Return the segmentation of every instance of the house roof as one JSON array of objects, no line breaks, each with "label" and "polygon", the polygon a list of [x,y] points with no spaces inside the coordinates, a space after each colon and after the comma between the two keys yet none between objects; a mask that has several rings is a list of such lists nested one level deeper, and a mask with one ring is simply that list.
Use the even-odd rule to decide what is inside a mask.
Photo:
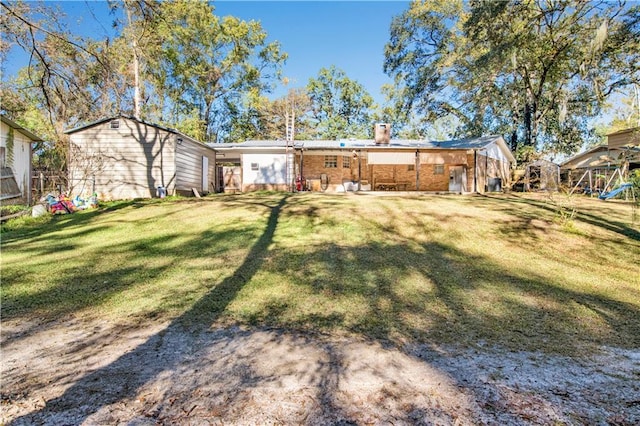
[{"label": "house roof", "polygon": [[617,159],[621,151],[616,149],[609,149],[608,145],[602,144],[574,156],[564,161],[560,166],[565,169],[587,168],[609,166],[617,163]]},{"label": "house roof", "polygon": [[70,134],[101,124],[105,122],[110,121],[121,118],[125,118],[134,121],[172,133],[186,137],[190,139],[194,139],[184,134],[175,129],[163,126],[153,123],[142,120],[135,117],[122,114],[114,116],[108,117],[82,125],[65,131],[65,134]]},{"label": "house roof", "polygon": [[175,129],[163,126],[135,118],[135,117],[122,114],[115,116],[104,118],[81,126],[65,131],[66,134],[71,134],[103,123],[109,121],[116,119],[123,118],[130,120],[171,133],[180,136],[196,143],[204,146],[212,150],[211,144],[206,144],[199,141]]},{"label": "house roof", "polygon": [[[484,136],[486,137],[469,138],[445,141],[411,140],[392,140],[387,144],[376,144],[373,139],[314,140],[305,140],[289,142],[289,146],[297,149],[314,150],[343,149],[361,149],[365,148],[369,150],[402,149],[432,149],[436,150],[445,149],[458,150],[483,149],[494,143],[499,147],[511,162],[516,162],[515,158],[508,148],[502,136]],[[269,148],[278,149],[286,149],[288,141],[280,140],[251,140],[240,143],[222,144],[209,144],[213,149],[228,150],[243,149],[254,150]]]},{"label": "house roof", "polygon": [[630,128],[621,130],[607,134],[607,136],[613,136],[627,133],[636,132],[640,132],[640,127],[633,127],[635,128]]},{"label": "house roof", "polygon": [[34,142],[40,142],[44,140],[31,132],[20,125],[0,114],[1,121],[11,128],[20,132],[26,136]]},{"label": "house roof", "polygon": [[[250,140],[245,142],[239,143],[207,143],[208,146],[217,149],[247,148],[286,148],[286,141],[280,140]],[[290,142],[289,147],[293,146]],[[294,144],[299,142],[295,141]]]}]

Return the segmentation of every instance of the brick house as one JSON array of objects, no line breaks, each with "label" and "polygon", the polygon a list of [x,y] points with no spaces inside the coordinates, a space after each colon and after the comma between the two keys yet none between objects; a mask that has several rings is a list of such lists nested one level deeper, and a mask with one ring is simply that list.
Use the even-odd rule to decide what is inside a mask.
[{"label": "brick house", "polygon": [[[281,141],[248,141],[243,143],[211,145],[218,153],[219,166],[239,167],[242,192],[260,189],[291,189],[296,186],[296,178],[305,177],[298,187],[314,191],[343,192],[353,190],[374,190],[448,192],[461,193],[495,191],[510,184],[510,170],[515,161],[503,138],[499,136],[482,137],[447,141],[395,140],[378,141],[374,140],[314,140],[289,142]],[[223,181],[219,188],[225,190]]]}]

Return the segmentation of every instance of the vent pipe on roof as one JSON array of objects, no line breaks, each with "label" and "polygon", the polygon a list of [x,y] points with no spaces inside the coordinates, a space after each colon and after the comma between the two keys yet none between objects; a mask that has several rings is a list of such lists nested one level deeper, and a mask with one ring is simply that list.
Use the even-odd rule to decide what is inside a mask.
[{"label": "vent pipe on roof", "polygon": [[391,128],[390,124],[386,123],[376,123],[374,126],[374,140],[377,145],[384,144],[390,144],[390,134]]}]

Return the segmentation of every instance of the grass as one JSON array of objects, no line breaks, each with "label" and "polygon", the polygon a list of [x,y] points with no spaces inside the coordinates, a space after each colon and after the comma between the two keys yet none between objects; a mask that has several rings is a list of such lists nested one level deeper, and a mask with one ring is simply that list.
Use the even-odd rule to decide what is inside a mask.
[{"label": "grass", "polygon": [[534,350],[575,355],[595,350],[600,345],[638,348],[640,344],[640,232],[628,204],[572,197],[569,228],[564,203],[534,196],[388,196],[258,193],[241,195],[219,195],[200,199],[178,199],[120,202],[96,210],[55,217],[46,222],[6,228],[2,235],[2,318],[21,320],[37,317],[53,319],[70,314],[130,323],[153,319],[178,321],[188,326],[235,323],[264,325],[332,333],[353,333],[391,343],[430,342],[434,344],[495,345],[514,350]]}]

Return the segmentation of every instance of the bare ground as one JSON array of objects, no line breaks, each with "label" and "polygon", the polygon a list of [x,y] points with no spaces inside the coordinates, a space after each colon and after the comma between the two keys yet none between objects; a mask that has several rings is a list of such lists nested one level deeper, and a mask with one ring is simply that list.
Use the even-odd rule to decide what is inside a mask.
[{"label": "bare ground", "polygon": [[2,349],[0,423],[11,425],[44,424],[58,425],[85,424],[144,425],[167,424],[436,424],[440,425],[579,424],[640,424],[640,350],[601,349],[601,353],[586,355],[578,359],[530,352],[511,352],[481,345],[473,349],[414,344],[400,348],[350,335],[337,336],[262,328],[231,327],[194,331],[175,323],[127,326],[73,318],[51,322],[2,321]]}]

